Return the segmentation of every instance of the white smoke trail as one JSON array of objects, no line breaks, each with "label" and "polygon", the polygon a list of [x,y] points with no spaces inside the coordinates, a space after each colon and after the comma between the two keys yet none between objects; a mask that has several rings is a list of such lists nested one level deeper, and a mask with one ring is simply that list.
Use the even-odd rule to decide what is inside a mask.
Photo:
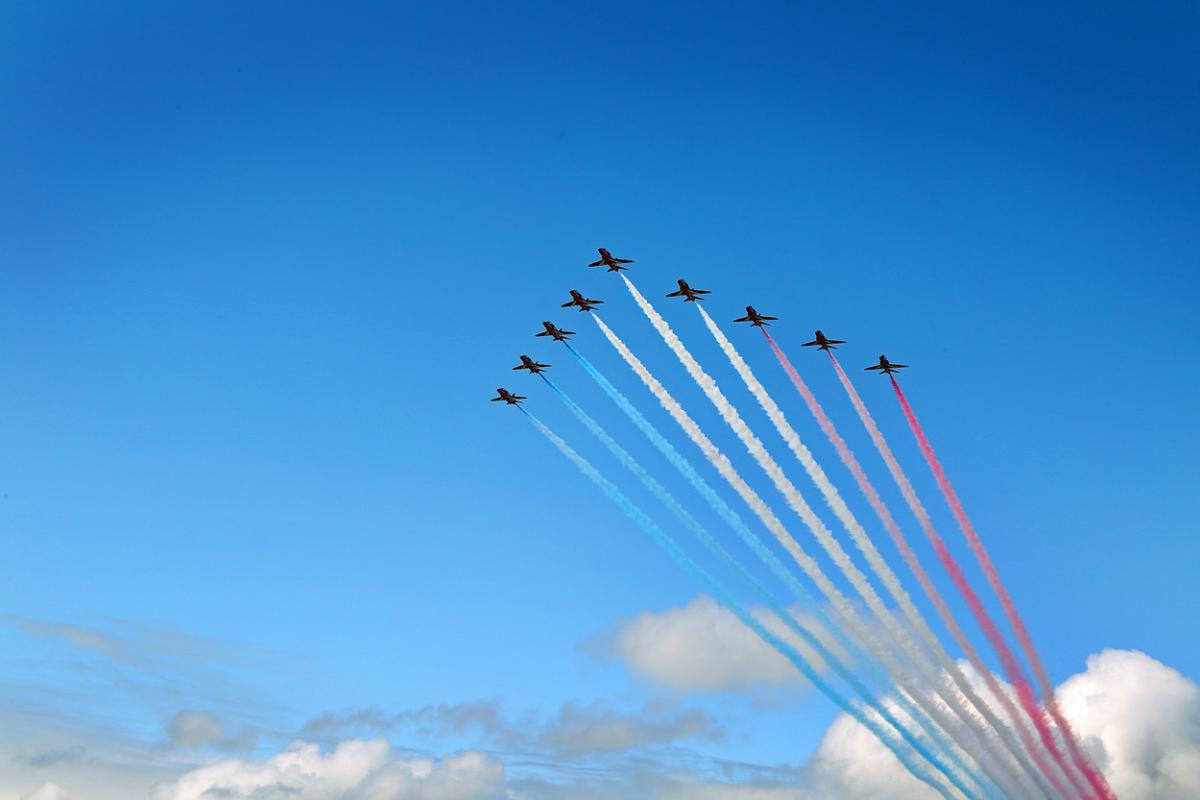
[{"label": "white smoke trail", "polygon": [[[786,500],[858,592],[881,623],[883,630],[893,634],[920,674],[935,692],[971,726],[973,738],[981,747],[967,747],[966,740],[959,738],[959,745],[973,754],[979,765],[997,785],[1010,790],[1014,782],[1023,788],[1015,795],[1028,796],[1028,790],[1019,776],[988,736],[978,729],[978,721],[947,695],[941,681],[925,667],[924,660],[901,633],[900,626],[864,575],[858,569],[796,488],[711,377],[706,373],[665,320],[628,279],[622,276],[631,296],[707,397]],[[868,645],[872,652],[884,665],[893,681],[902,686],[949,735],[956,735],[956,726],[939,704],[931,701],[908,681],[906,671],[887,648],[879,642],[853,611],[851,605],[822,572],[817,569],[816,576],[809,575],[832,603],[834,608]],[[800,546],[788,535],[792,547],[785,544],[791,554]]]},{"label": "white smoke trail", "polygon": [[[939,694],[978,737],[985,742],[998,762],[1008,765],[1008,760],[992,739],[998,734],[1011,756],[1040,790],[1039,774],[1026,757],[1003,721],[998,718],[977,694],[911,599],[908,593],[833,484],[781,410],[732,343],[701,305],[695,306],[709,331],[775,427],[871,568],[944,673],[953,681],[953,687],[945,687],[925,666],[925,655],[907,635],[904,628],[896,625],[893,615],[835,538],[824,528],[814,531],[822,545],[839,565],[846,563],[857,575],[850,578],[861,594],[864,586],[868,594],[863,595],[869,607],[889,628],[897,633],[896,639],[912,661],[939,690]],[[989,726],[982,725],[973,709],[977,710]]]},{"label": "white smoke trail", "polygon": [[[965,753],[970,753],[992,781],[1000,785],[1008,783],[996,775],[973,750],[965,745],[961,736],[955,737],[957,729],[954,723],[936,702],[932,701],[909,680],[905,672],[867,626],[858,617],[851,603],[826,576],[819,565],[798,543],[764,500],[748,485],[725,455],[716,447],[665,388],[612,330],[597,315],[592,316],[605,336],[661,404],[712,464],[830,602],[836,618],[858,647],[868,650],[883,664],[891,680],[919,705],[926,715],[935,720]],[[1011,796],[1022,796],[1008,789]],[[667,327],[667,335],[675,336]],[[637,291],[630,285],[631,293]],[[735,417],[737,412],[729,407]]]},{"label": "white smoke trail", "polygon": [[909,748],[885,725],[879,725],[880,716],[858,703],[844,697],[825,681],[811,663],[803,655],[756,618],[715,578],[689,557],[683,549],[610,481],[547,426],[524,408],[519,408],[527,419],[565,456],[684,569],[702,582],[717,601],[737,616],[739,620],[769,645],[781,653],[820,690],[843,710],[870,730],[900,761],[916,777],[938,790],[945,800],[959,800],[959,793],[971,798],[968,788],[955,781],[953,789],[909,757]]}]

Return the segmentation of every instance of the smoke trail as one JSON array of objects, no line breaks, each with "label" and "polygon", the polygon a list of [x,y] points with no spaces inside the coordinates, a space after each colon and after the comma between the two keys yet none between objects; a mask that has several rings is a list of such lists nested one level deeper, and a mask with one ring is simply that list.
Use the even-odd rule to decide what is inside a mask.
[{"label": "smoke trail", "polygon": [[[715,511],[771,570],[776,577],[829,628],[843,647],[857,659],[866,664],[869,660],[840,627],[835,626],[805,587],[783,563],[759,538],[694,468],[599,370],[568,344],[568,348],[588,373],[701,495]],[[701,448],[710,460],[728,463],[726,458],[701,431],[699,427],[652,376],[646,373],[656,386],[652,390],[665,405],[669,403],[672,416]],[[602,330],[623,353],[627,351],[626,347],[602,321],[598,315],[593,315]],[[637,365],[634,370],[645,369],[630,352],[629,356]],[[726,468],[732,472],[732,464]],[[752,493],[747,485],[745,491]]]},{"label": "smoke trail", "polygon": [[1084,776],[1095,792],[1101,797],[1115,800],[1115,796],[1104,777],[1080,751],[1074,732],[1058,707],[1052,686],[1029,634],[985,547],[977,534],[919,422],[894,376],[888,375],[907,421],[948,505],[984,572],[990,586],[1000,600],[1006,616],[1028,661],[1032,667],[1043,696],[1043,703],[1059,728],[1074,765]]},{"label": "smoke trail", "polygon": [[[844,608],[849,607],[845,600],[829,582],[816,563],[796,542],[770,507],[744,480],[729,460],[712,442],[657,379],[597,314],[592,317],[607,339],[687,435],[752,511],[800,565],[806,574],[823,589],[824,593],[835,603],[834,610],[842,624],[831,627],[841,641],[846,641],[851,652],[860,653],[864,642],[869,640],[874,644],[873,653],[879,650],[869,631],[865,631],[860,624],[854,629],[855,639],[851,642],[844,629],[857,621],[851,609],[849,618],[838,611],[836,603],[839,598]],[[903,687],[912,687],[902,680],[894,682],[902,686],[896,695],[915,720],[931,733],[937,730],[935,725],[924,723],[930,716],[912,705]],[[797,586],[794,578],[785,579],[802,601],[809,595],[802,585]],[[877,668],[871,659],[862,659],[863,664],[877,676]],[[887,680],[879,679],[880,684],[887,684]]]},{"label": "smoke trail", "polygon": [[[1008,649],[1001,635],[966,578],[960,566],[949,551],[910,482],[859,394],[833,353],[828,352],[835,371],[857,414],[905,500],[944,567],[969,605],[989,641],[999,653]],[[1005,708],[1024,744],[1058,792],[1065,797],[1069,794],[1051,765],[1045,759],[1020,718],[1014,705],[956,622],[950,629],[991,692]],[[943,614],[943,619],[954,619],[939,594],[939,612]],[[1063,774],[1069,777],[1071,772],[1067,769]],[[1056,760],[1055,766],[1061,765],[1061,761]],[[1034,721],[1042,715],[1038,712]],[[1013,676],[1006,671],[1011,681]]]},{"label": "smoke trail", "polygon": [[[870,691],[843,664],[841,659],[826,648],[822,642],[798,624],[774,595],[733,556],[651,476],[563,391],[542,373],[543,379],[576,416],[687,527],[716,555],[751,584],[790,628],[803,637],[834,670],[854,688],[857,693],[904,736],[904,731]],[[744,522],[696,471],[692,466],[602,373],[568,343],[563,343],[586,371],[616,403],[667,459],[709,503],[712,508],[733,528],[735,532],[771,569],[774,574],[791,587],[798,597],[829,629],[837,631],[814,599],[774,554],[770,552]],[[981,786],[987,786],[981,777],[959,759],[950,743],[940,736],[937,743],[964,773]],[[842,634],[842,638],[854,654],[861,658],[861,652]],[[915,716],[916,709],[905,703],[905,710]]]},{"label": "smoke trail", "polygon": [[[780,408],[758,380],[742,356],[704,309],[697,303],[697,309],[707,328],[799,462],[872,570],[916,630],[925,634],[925,643],[939,651],[940,646],[910,597],[824,471],[801,440]],[[994,740],[999,731],[985,727],[964,700],[955,695],[952,687],[947,687],[926,664],[926,655],[911,639],[863,573],[857,567],[836,539],[823,525],[813,531],[822,546],[842,569],[878,619],[895,634],[895,641],[917,669],[998,763],[1011,770],[1011,766]],[[962,677],[947,654],[942,665],[952,677]],[[791,492],[801,502],[799,491],[789,482],[778,486],[787,498]],[[957,688],[974,696],[971,688],[963,678]]]},{"label": "smoke trail", "polygon": [[920,764],[913,760],[903,743],[896,741],[895,735],[879,725],[855,703],[844,698],[826,681],[800,653],[765,627],[737,602],[719,582],[689,557],[672,538],[621,493],[619,489],[600,474],[596,469],[542,422],[522,407],[522,412],[544,436],[649,536],[669,553],[676,562],[704,584],[708,591],[730,610],[765,642],[788,657],[792,664],[836,705],[873,733],[897,758],[910,773],[939,792],[947,800],[956,800],[956,795]]},{"label": "smoke trail", "polygon": [[[799,373],[764,326],[761,331],[777,359],[804,400],[807,407],[837,452],[840,459],[853,476],[858,486],[947,627],[992,691],[1023,739],[1028,739],[1028,733],[1016,709],[984,665],[958,625],[949,608],[910,546],[903,532],[871,482],[858,460]],[[1050,786],[1058,781],[1031,740],[1024,742],[1027,756],[1009,728],[978,695],[906,594],[892,594],[905,616],[958,687],[993,729],[997,731],[1011,754],[1048,797],[1055,791],[1062,795],[1061,784]],[[884,562],[885,575],[881,575],[886,585],[899,584],[898,580]],[[872,544],[868,543],[876,559],[882,560]],[[1051,777],[1051,784],[1046,784],[1046,777]],[[1049,772],[1045,778],[1040,770]]]},{"label": "smoke trail", "polygon": [[[906,672],[857,615],[850,603],[799,544],[781,525],[770,529],[784,547],[828,599],[840,620],[883,664],[892,680],[903,688],[913,700],[967,751],[972,753],[983,770],[997,785],[1005,786],[1011,783],[997,772],[986,742],[982,750],[967,748],[967,741],[959,736],[955,723],[936,702],[930,701],[909,679]],[[793,509],[818,538],[832,540],[831,535],[741,418],[734,407],[723,395],[712,378],[705,373],[664,320],[640,293],[628,278],[621,276],[628,290],[652,324],[754,458],[767,473]],[[827,551],[864,597],[879,599],[865,579],[840,548],[829,547]]]}]

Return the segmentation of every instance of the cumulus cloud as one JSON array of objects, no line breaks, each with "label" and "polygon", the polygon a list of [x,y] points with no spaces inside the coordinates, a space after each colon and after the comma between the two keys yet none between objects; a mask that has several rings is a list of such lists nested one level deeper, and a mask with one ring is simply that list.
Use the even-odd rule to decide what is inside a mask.
[{"label": "cumulus cloud", "polygon": [[251,800],[400,800],[490,800],[504,796],[504,766],[482,753],[468,752],[438,760],[422,758],[402,758],[384,741],[349,740],[338,745],[333,751],[324,753],[314,744],[298,742],[265,761],[225,760],[190,771],[176,781],[155,787],[153,800]]},{"label": "cumulus cloud", "polygon": [[1056,693],[1062,708],[1084,745],[1101,765],[1121,800],[1177,800],[1200,797],[1200,685],[1142,652],[1106,650],[1089,658],[1086,671],[1065,681]]},{"label": "cumulus cloud", "polygon": [[[228,758],[195,767],[195,753],[163,748],[105,750],[90,739],[85,751],[77,741],[13,734],[0,761],[0,800],[118,800],[151,795],[154,800],[511,800],[618,800],[817,800],[935,800],[936,794],[910,776],[868,732],[844,715],[833,721],[809,764],[769,766],[720,761],[669,745],[687,740],[716,741],[724,734],[713,717],[674,700],[637,705],[564,703],[555,713],[511,719],[496,703],[429,706],[388,715],[374,708],[325,718],[332,731],[339,720],[359,724],[400,720],[410,727],[396,733],[397,741],[426,741],[407,735],[416,729],[470,731],[490,725],[522,738],[520,751],[484,752],[480,747],[440,758],[420,757],[366,737],[350,736],[319,745],[298,743],[263,758]],[[1123,800],[1192,800],[1200,796],[1200,685],[1141,652],[1109,650],[1089,658],[1085,671],[1065,681],[1057,693],[1066,715]],[[220,728],[199,717],[186,724],[178,720],[176,741],[212,742]]]},{"label": "cumulus cloud", "polygon": [[[1107,650],[1088,658],[1086,670],[1064,682],[1055,693],[1065,715],[1122,800],[1191,800],[1200,796],[1200,685],[1142,652]],[[937,795],[911,777],[874,737],[844,714],[831,725],[809,767],[810,784],[820,797],[836,800],[869,797],[879,800],[933,800]]]},{"label": "cumulus cloud", "polygon": [[438,760],[403,757],[382,741],[349,740],[324,753],[314,745],[299,742],[265,761],[227,760],[193,770],[176,781],[156,787],[152,800],[502,800],[558,800],[564,796],[579,800],[796,800],[812,796],[796,784],[796,771],[725,763],[727,773],[722,780],[663,768],[652,761],[638,760],[607,771],[558,771],[543,765],[532,774],[510,776],[499,761],[480,752],[470,751]]},{"label": "cumulus cloud", "polygon": [[844,714],[838,717],[827,731],[807,771],[810,785],[815,789],[816,796],[831,800],[856,800],[869,797],[873,800],[935,800],[940,796],[905,770],[894,756],[871,734],[852,718]]},{"label": "cumulus cloud", "polygon": [[[677,690],[712,692],[757,689],[762,687],[801,686],[806,682],[790,662],[762,640],[729,611],[703,594],[684,606],[660,612],[646,612],[626,621],[602,643],[603,648],[641,676]],[[823,668],[822,660],[771,611],[759,608],[753,612],[767,627],[794,646],[819,668]],[[833,642],[825,642],[833,650]]]},{"label": "cumulus cloud", "polygon": [[23,798],[23,800],[71,800],[66,791],[56,784],[52,783],[46,783],[37,790]]},{"label": "cumulus cloud", "polygon": [[810,796],[807,792],[803,792],[795,784],[739,784],[708,781],[678,780],[676,781],[662,781],[653,794],[653,800],[799,800]]}]

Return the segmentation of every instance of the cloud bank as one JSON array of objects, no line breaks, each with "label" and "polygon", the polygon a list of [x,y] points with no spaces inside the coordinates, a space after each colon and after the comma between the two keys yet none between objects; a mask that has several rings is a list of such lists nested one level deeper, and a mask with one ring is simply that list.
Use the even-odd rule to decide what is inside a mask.
[{"label": "cloud bank", "polygon": [[[232,760],[201,768],[158,790],[153,800],[198,800],[218,797],[236,800],[287,798],[291,800],[477,800],[564,797],[729,800],[936,800],[936,794],[910,776],[884,747],[855,721],[844,715],[834,721],[808,765],[794,774],[794,782],[784,783],[777,779],[729,782],[635,768],[622,776],[609,776],[601,785],[582,777],[574,786],[511,778],[498,760],[475,751],[437,760],[401,758],[382,741],[348,741],[324,756],[315,745],[299,744],[264,762]],[[1192,800],[1200,796],[1200,685],[1145,654],[1135,651],[1107,650],[1088,659],[1086,671],[1067,680],[1056,692],[1064,711],[1122,800]],[[703,738],[711,721],[671,705],[624,716],[604,707],[567,707],[544,729],[563,740],[547,743],[561,756],[624,748],[681,735]],[[662,728],[662,737],[655,737],[656,724]]]},{"label": "cloud bank", "polygon": [[[511,717],[494,701],[429,706],[389,714],[375,707],[323,715],[311,721],[303,734],[318,741],[297,741],[278,752],[252,757],[213,756],[211,761],[197,765],[202,750],[230,741],[218,719],[189,710],[167,720],[168,747],[107,744],[45,733],[18,735],[13,727],[0,748],[0,800],[476,800],[617,800],[860,800],[935,800],[932,792],[912,778],[876,740],[849,717],[837,717],[807,764],[769,766],[719,761],[682,748],[680,743],[721,741],[725,735],[717,718],[676,701],[659,700],[635,706],[606,703],[566,703],[556,713]],[[1200,685],[1140,651],[1106,650],[1089,658],[1085,671],[1066,680],[1056,692],[1064,712],[1122,800],[1192,800],[1200,796]],[[775,681],[768,662],[736,658],[708,663],[708,685],[744,686],[754,676]],[[697,620],[709,620],[716,641],[727,641],[724,621],[711,604],[699,601],[655,618],[678,631],[698,630]],[[478,743],[457,744],[435,757],[399,749],[380,737],[387,732],[397,742],[429,744],[438,734],[478,734]],[[695,640],[677,636],[671,640],[691,647]],[[669,682],[679,676],[666,669]]]},{"label": "cloud bank", "polygon": [[193,770],[174,782],[155,787],[152,800],[310,800],[484,800],[504,797],[504,766],[479,752],[467,752],[438,760],[422,758],[411,759],[398,756],[385,741],[349,740],[338,745],[332,752],[324,753],[314,744],[296,743],[266,761],[227,760]]}]

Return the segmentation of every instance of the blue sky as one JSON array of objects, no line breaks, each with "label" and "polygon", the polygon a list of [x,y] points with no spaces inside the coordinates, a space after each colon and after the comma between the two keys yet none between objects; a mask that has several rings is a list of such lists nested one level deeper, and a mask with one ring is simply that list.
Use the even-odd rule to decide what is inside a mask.
[{"label": "blue sky", "polygon": [[[714,292],[707,309],[729,321],[748,303],[782,318],[773,330],[881,485],[888,482],[825,363],[797,346],[817,327],[846,340],[844,364],[864,367],[881,351],[914,366],[903,380],[1058,681],[1103,647],[1138,648],[1191,676],[1200,673],[1200,644],[1186,632],[1195,603],[1197,408],[1200,170],[1195,10],[1182,3],[973,9],[947,3],[800,8],[793,4],[362,4],[358,5],[59,4],[6,9],[0,30],[0,254],[0,366],[10,389],[1,395],[0,508],[8,565],[0,609],[13,617],[146,638],[168,629],[212,654],[163,692],[121,678],[143,668],[13,624],[0,630],[7,707],[57,712],[149,742],[180,708],[214,709],[273,742],[320,712],[370,704],[397,709],[486,698],[548,714],[564,700],[638,702],[667,693],[587,645],[624,618],[687,603],[699,591],[510,410],[485,401],[504,384],[615,478],[619,473],[537,381],[509,371],[520,352],[555,364],[554,378],[649,464],[663,465],[558,347],[531,336],[545,318],[578,330],[577,345],[674,438],[675,430],[584,317],[557,307],[571,287],[606,300],[605,316],[750,475],[752,466],[612,276],[583,269],[599,245],[637,260],[632,274],[773,447],[779,443],[691,311],[661,298],[679,276]],[[831,705],[809,696],[771,703],[727,695],[684,698],[723,719],[730,735],[700,751],[764,763],[802,763],[834,715]],[[882,379],[854,376],[950,540],[959,543]],[[832,475],[845,477],[764,346],[747,331],[729,331]],[[112,662],[103,670],[78,667],[84,657]]]}]

